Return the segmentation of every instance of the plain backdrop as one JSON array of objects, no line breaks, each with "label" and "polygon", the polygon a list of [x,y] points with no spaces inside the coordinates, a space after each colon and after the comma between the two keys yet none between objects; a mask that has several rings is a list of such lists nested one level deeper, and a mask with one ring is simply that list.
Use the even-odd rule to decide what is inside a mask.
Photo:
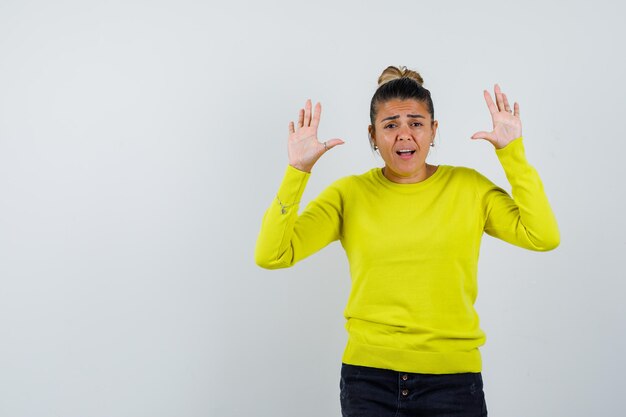
[{"label": "plain backdrop", "polygon": [[341,246],[337,242],[288,270],[266,271],[254,265],[253,250],[263,213],[272,201],[287,164],[287,127],[307,98],[324,103],[320,139],[343,138],[346,144],[331,151],[314,168],[303,205],[336,179],[383,165],[367,144],[368,110],[379,73],[388,65],[405,65],[420,72],[432,93],[440,126],[430,163],[471,166],[505,188],[510,188],[490,144],[469,140],[472,133],[492,127],[481,92],[498,82],[511,99],[520,102],[527,156],[539,172],[560,225],[562,245],[552,253],[533,253],[484,236],[480,262],[478,311],[488,339],[482,350],[487,404],[491,417],[619,416],[623,411],[626,334],[624,255],[626,251],[624,141],[625,5],[617,1],[314,1],[156,1],[0,0],[0,417],[339,416],[339,369],[346,338],[343,311],[349,290],[348,266]]}]

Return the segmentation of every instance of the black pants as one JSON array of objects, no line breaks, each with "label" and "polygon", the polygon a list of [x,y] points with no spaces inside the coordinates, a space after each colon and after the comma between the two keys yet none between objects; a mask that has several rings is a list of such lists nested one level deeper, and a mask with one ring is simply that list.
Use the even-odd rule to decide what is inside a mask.
[{"label": "black pants", "polygon": [[483,390],[482,375],[477,373],[443,374],[422,374],[402,372],[361,366],[342,364],[340,387],[342,417],[486,417],[487,413]]}]

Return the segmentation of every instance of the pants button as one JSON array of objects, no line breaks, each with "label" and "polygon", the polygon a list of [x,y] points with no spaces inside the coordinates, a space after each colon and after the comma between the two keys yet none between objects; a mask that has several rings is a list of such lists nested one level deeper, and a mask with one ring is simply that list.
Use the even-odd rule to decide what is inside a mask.
[{"label": "pants button", "polygon": [[409,393],[408,389],[403,389],[401,392],[403,396],[407,396]]},{"label": "pants button", "polygon": [[408,379],[408,375],[407,374],[403,374],[401,377],[403,381],[406,381]]}]

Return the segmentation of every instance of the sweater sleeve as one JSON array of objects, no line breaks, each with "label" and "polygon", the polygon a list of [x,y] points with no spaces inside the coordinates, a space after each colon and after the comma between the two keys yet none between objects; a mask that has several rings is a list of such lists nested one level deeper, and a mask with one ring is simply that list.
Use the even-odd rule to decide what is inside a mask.
[{"label": "sweater sleeve", "polygon": [[330,186],[306,207],[302,214],[298,215],[299,204],[310,174],[288,166],[284,177],[277,194],[272,203],[265,213],[257,240],[255,251],[255,260],[258,266],[268,269],[287,268],[316,252],[340,237],[342,203],[340,191],[335,186]]},{"label": "sweater sleeve", "polygon": [[543,251],[551,250],[557,247],[560,241],[559,231],[555,217],[550,206],[538,173],[526,160],[522,137],[495,151],[504,169],[507,178],[512,188],[512,198],[502,189],[496,186],[483,176],[479,174],[479,191],[483,205],[485,218],[484,231],[490,235],[510,243],[530,250]]}]

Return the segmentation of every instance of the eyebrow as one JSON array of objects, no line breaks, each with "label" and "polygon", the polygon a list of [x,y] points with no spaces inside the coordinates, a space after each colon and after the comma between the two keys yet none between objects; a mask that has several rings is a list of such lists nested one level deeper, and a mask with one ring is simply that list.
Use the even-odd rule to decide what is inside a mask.
[{"label": "eyebrow", "polygon": [[[394,120],[399,118],[401,116],[397,115],[395,115],[382,119],[381,122],[383,122],[389,120]],[[416,114],[407,114],[407,117],[410,118],[419,118],[424,119],[426,118],[422,115]]]}]

